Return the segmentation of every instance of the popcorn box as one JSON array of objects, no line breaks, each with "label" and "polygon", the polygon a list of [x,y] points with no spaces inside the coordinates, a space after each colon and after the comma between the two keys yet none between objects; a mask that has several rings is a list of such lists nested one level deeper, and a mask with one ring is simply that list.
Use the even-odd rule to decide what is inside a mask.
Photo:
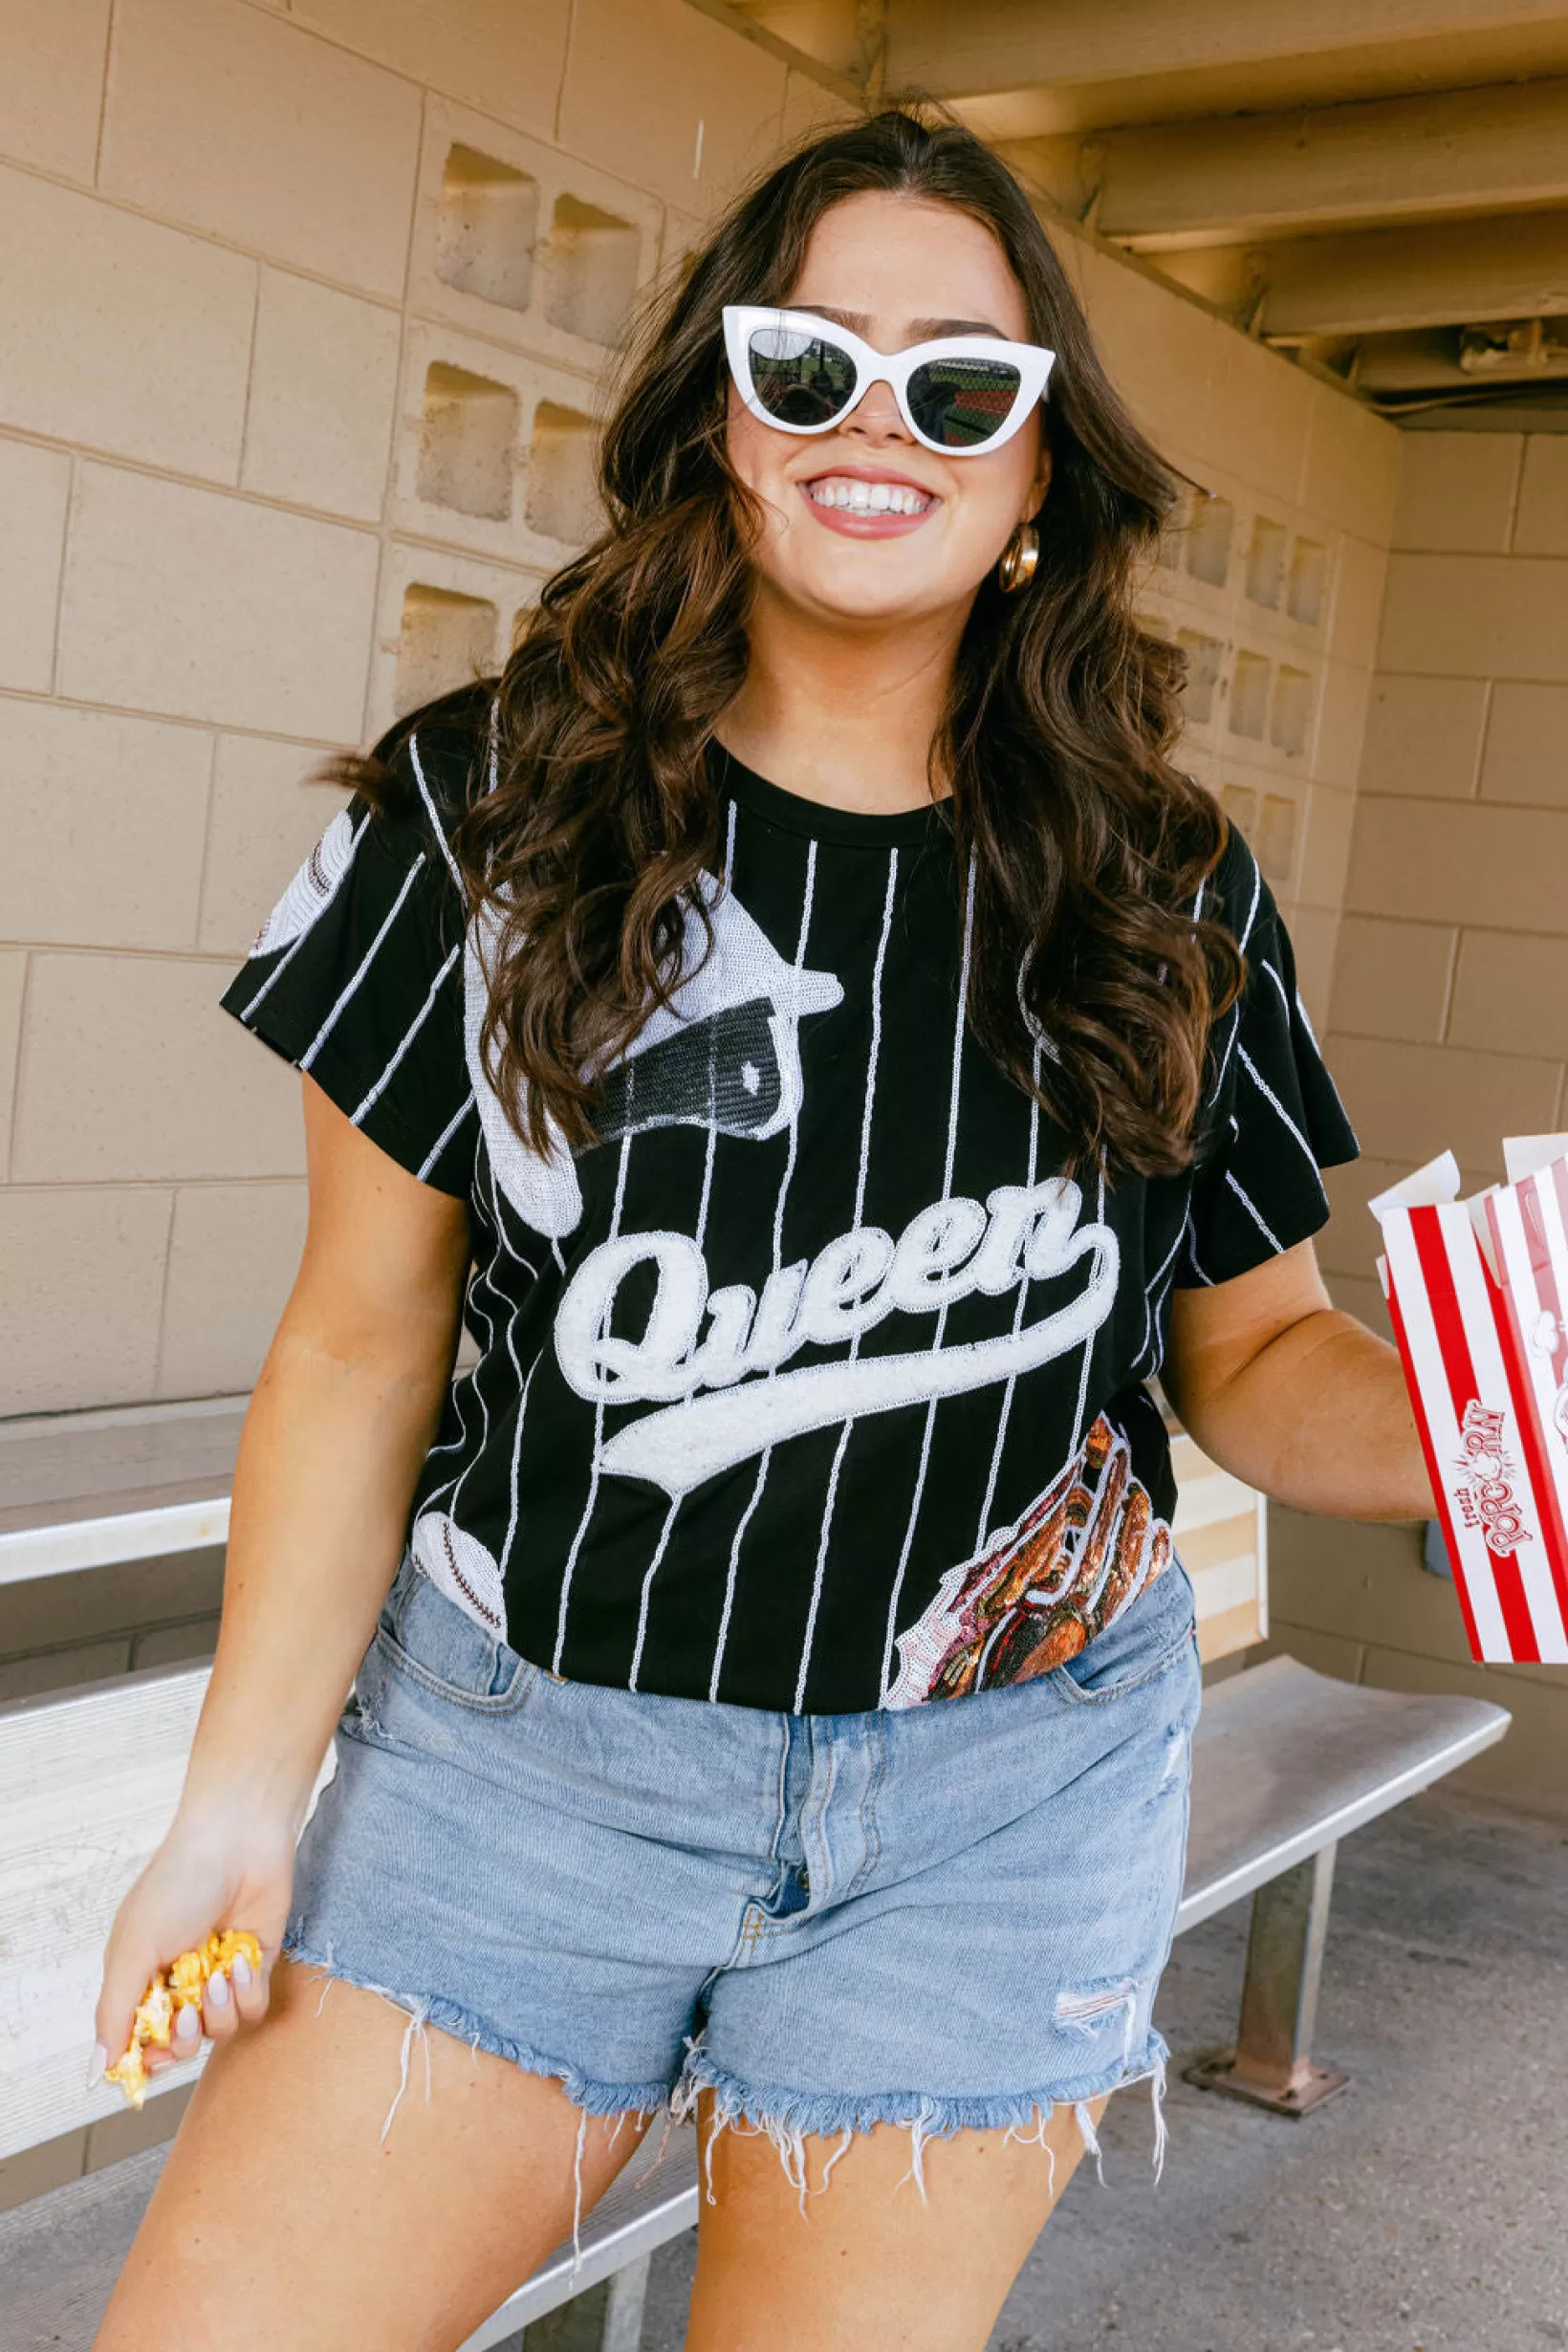
[{"label": "popcorn box", "polygon": [[1471,1654],[1479,1662],[1568,1663],[1568,1135],[1507,1139],[1504,1149],[1508,1181],[1462,1202],[1458,1165],[1447,1152],[1369,1203],[1382,1227],[1384,1252],[1378,1264],[1445,1535]]}]

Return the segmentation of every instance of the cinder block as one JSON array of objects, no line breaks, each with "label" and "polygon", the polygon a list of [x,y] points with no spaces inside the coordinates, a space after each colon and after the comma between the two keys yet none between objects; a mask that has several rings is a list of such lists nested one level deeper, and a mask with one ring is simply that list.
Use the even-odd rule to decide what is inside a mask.
[{"label": "cinder block", "polygon": [[[659,249],[663,207],[647,193],[541,140],[527,138],[492,119],[432,98],[427,105],[410,262],[410,306],[420,316],[446,321],[468,336],[504,344],[596,379],[602,373],[606,341],[618,339],[629,307],[651,279]],[[493,372],[481,357],[436,352],[484,373]]]},{"label": "cinder block", "polygon": [[516,390],[493,379],[438,361],[425,369],[416,478],[417,494],[424,503],[461,514],[499,522],[511,520],[520,403]]},{"label": "cinder block", "polygon": [[1558,1100],[1560,1064],[1542,1058],[1347,1036],[1335,1033],[1329,1039],[1327,1056],[1364,1151],[1411,1169],[1449,1147],[1463,1165],[1486,1171],[1489,1180],[1501,1176],[1501,1141],[1505,1134],[1553,1132]]},{"label": "cinder block", "polygon": [[64,1187],[32,1190],[13,1186],[0,1192],[0,1260],[7,1268],[7,1313],[0,1320],[0,1415],[61,1410],[142,1400],[151,1394],[172,1195],[155,1188]]},{"label": "cinder block", "polygon": [[1337,660],[1323,663],[1316,734],[1310,754],[1314,779],[1351,789],[1355,786],[1363,756],[1367,713],[1373,687],[1373,671]]},{"label": "cinder block", "polygon": [[1391,556],[1379,655],[1380,668],[1425,676],[1523,679],[1534,681],[1568,680],[1568,561],[1538,557],[1525,563],[1509,556],[1398,553]]},{"label": "cinder block", "polygon": [[1380,674],[1373,682],[1359,773],[1362,788],[1377,795],[1460,799],[1474,797],[1483,731],[1487,724],[1488,685],[1480,679],[1445,679]]},{"label": "cinder block", "polygon": [[1320,381],[1312,381],[1313,398],[1303,487],[1298,503],[1330,528],[1351,533],[1375,546],[1388,545],[1397,492],[1402,446],[1409,439],[1353,397]]},{"label": "cinder block", "polygon": [[[1143,271],[1095,247],[1081,248],[1084,303],[1096,347],[1109,377],[1138,422],[1161,448],[1177,439],[1209,453],[1212,445],[1211,397],[1218,359],[1219,328],[1210,314],[1157,282]],[[1238,463],[1240,451],[1219,451],[1231,466]]]},{"label": "cinder block", "polygon": [[[1333,565],[1330,547],[1317,540],[1298,534],[1294,538],[1286,585],[1286,608],[1290,618],[1310,629],[1318,629],[1327,612]],[[1351,659],[1369,660],[1369,651],[1352,654]],[[1382,565],[1380,560],[1378,594],[1382,591]]]},{"label": "cinder block", "polygon": [[[1568,555],[1568,445],[1557,434],[1535,434],[1526,440],[1513,546],[1516,554]],[[1490,434],[1468,438],[1491,439]]]},{"label": "cinder block", "polygon": [[0,439],[0,512],[6,520],[0,535],[0,686],[47,693],[52,687],[57,606],[73,462],[65,453]]},{"label": "cinder block", "polygon": [[8,850],[0,866],[0,936],[32,942],[187,949],[194,938],[212,755],[211,738],[202,730],[40,703],[0,699],[0,813]]},{"label": "cinder block", "polygon": [[4,74],[0,76],[0,155],[89,184],[93,177],[107,47],[110,0],[62,0],[45,10],[26,6],[26,0],[12,0],[9,8]]},{"label": "cinder block", "polygon": [[1400,478],[1392,544],[1402,550],[1498,554],[1507,550],[1518,486],[1523,443],[1520,436],[1504,433],[1416,432],[1402,436]]},{"label": "cinder block", "polygon": [[155,212],[201,228],[260,254],[396,298],[402,295],[419,142],[420,89],[277,16],[233,0],[120,0],[103,136],[98,185]]},{"label": "cinder block", "polygon": [[255,297],[256,265],[242,256],[118,208],[98,199],[17,171],[0,170],[0,320],[4,321],[5,363],[0,373],[0,423],[229,484],[237,476]]},{"label": "cinder block", "polygon": [[1222,327],[1216,329],[1205,444],[1215,461],[1239,473],[1252,490],[1292,505],[1312,503],[1302,493],[1318,385],[1287,360],[1252,339]]},{"label": "cinder block", "polygon": [[644,0],[630,11],[621,0],[577,0],[556,133],[562,147],[696,212],[709,209],[775,153],[785,93],[785,68],[779,61],[678,0]]},{"label": "cinder block", "polygon": [[592,478],[597,441],[592,390],[580,376],[454,331],[413,322],[407,332],[394,519],[399,530],[460,547],[502,562],[527,563],[548,573],[600,525]]},{"label": "cinder block", "polygon": [[636,223],[564,192],[555,201],[545,257],[549,282],[545,296],[546,314],[550,323],[590,343],[611,348],[621,341],[632,311],[642,267],[642,236]]},{"label": "cinder block", "polygon": [[11,1122],[27,965],[25,952],[0,952],[0,1173],[9,1165]]},{"label": "cinder block", "polygon": [[1187,727],[1209,727],[1214,717],[1225,650],[1222,640],[1196,630],[1180,628],[1175,637],[1188,658],[1183,695],[1184,723]]},{"label": "cinder block", "polygon": [[0,2211],[8,2211],[80,2177],[87,2135],[79,2129],[0,2160]]},{"label": "cinder block", "polygon": [[1480,796],[1484,800],[1568,809],[1568,686],[1504,682],[1493,686],[1481,767]]},{"label": "cinder block", "polygon": [[1387,566],[1386,551],[1348,533],[1339,541],[1334,591],[1330,643],[1336,658],[1369,668],[1375,660]]},{"label": "cinder block", "polygon": [[262,270],[242,479],[246,489],[367,522],[380,519],[388,488],[402,325],[396,313],[286,272]]},{"label": "cinder block", "polygon": [[1233,660],[1227,722],[1231,733],[1261,744],[1266,732],[1273,665],[1266,655],[1245,648],[1237,649]]},{"label": "cinder block", "polygon": [[1236,514],[1233,502],[1216,491],[1194,499],[1187,518],[1184,538],[1184,569],[1191,578],[1222,592],[1227,586],[1235,542]]},{"label": "cinder block", "polygon": [[1293,790],[1262,791],[1252,843],[1260,869],[1279,898],[1286,899],[1296,894],[1298,858],[1302,838],[1302,796]]},{"label": "cinder block", "polygon": [[[439,547],[394,540],[382,565],[374,670],[367,727],[373,736],[396,715],[451,686],[498,671],[507,650],[505,617],[536,596],[546,567],[533,571],[490,562]],[[448,610],[443,599],[463,599],[469,609]],[[475,605],[490,607],[489,617],[472,611]]]},{"label": "cinder block", "polygon": [[293,0],[291,13],[296,18],[438,93],[446,93],[544,140],[552,137],[555,98],[565,60],[572,0],[467,0],[462,8],[429,7],[426,0]]},{"label": "cinder block", "polygon": [[297,1175],[304,1172],[298,1076],[220,1009],[217,999],[231,969],[221,961],[40,952],[33,959],[13,1151],[13,1174],[20,1183],[62,1184]]},{"label": "cinder block", "polygon": [[176,1196],[156,1394],[163,1399],[242,1393],[253,1384],[298,1268],[305,1231],[307,1198],[304,1184],[245,1184],[229,1186],[182,1187]]},{"label": "cinder block", "polygon": [[1353,794],[1314,782],[1306,796],[1305,836],[1301,850],[1296,896],[1305,904],[1338,910],[1341,904],[1349,859],[1356,805]]},{"label": "cinder block", "polygon": [[1341,922],[1334,984],[1332,1020],[1335,1031],[1428,1044],[1441,1041],[1458,935],[1454,927],[1349,915]]},{"label": "cinder block", "polygon": [[571,549],[588,542],[604,525],[598,494],[596,472],[598,439],[593,421],[584,409],[543,400],[534,407],[528,460],[527,518],[534,534]]},{"label": "cinder block", "polygon": [[1481,1051],[1520,1052],[1568,1061],[1568,952],[1563,938],[1467,929],[1461,934],[1453,1000],[1448,1032],[1450,1042]]},{"label": "cinder block", "polygon": [[341,789],[306,780],[320,755],[306,745],[226,734],[218,740],[196,946],[204,953],[245,956],[267,915],[333,817],[349,797]]},{"label": "cinder block", "polygon": [[129,1639],[62,1645],[62,1647],[0,1661],[0,1705],[66,1689],[125,1672],[131,1660]]},{"label": "cinder block", "polygon": [[1294,758],[1304,756],[1311,738],[1316,708],[1316,682],[1312,673],[1294,664],[1282,663],[1275,671],[1270,708],[1269,741],[1273,747]]},{"label": "cinder block", "polygon": [[1289,534],[1284,524],[1261,512],[1253,515],[1243,591],[1249,601],[1266,610],[1277,611],[1281,604],[1285,584]]},{"label": "cinder block", "polygon": [[498,663],[496,643],[499,615],[489,599],[465,596],[416,582],[405,590],[400,637],[395,693],[398,713],[416,709],[441,694],[490,674]]},{"label": "cinder block", "polygon": [[534,250],[538,233],[539,187],[534,177],[461,142],[450,143],[445,159],[436,232],[435,273],[442,283],[491,305],[521,313],[528,309],[533,290]]},{"label": "cinder block", "polygon": [[1347,911],[1410,917],[1504,930],[1515,928],[1560,934],[1568,931],[1568,899],[1562,881],[1568,870],[1568,811],[1512,808],[1443,801],[1422,804],[1363,794],[1360,796],[1346,900]]},{"label": "cinder block", "polygon": [[76,698],[335,742],[355,741],[360,730],[380,547],[373,534],[271,509],[245,499],[93,465],[81,468],[61,616],[60,690]]}]

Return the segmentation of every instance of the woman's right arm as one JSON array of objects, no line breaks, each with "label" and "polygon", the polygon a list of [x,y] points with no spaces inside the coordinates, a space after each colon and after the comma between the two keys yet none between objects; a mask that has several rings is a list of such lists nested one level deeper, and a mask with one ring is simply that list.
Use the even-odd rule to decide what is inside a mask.
[{"label": "woman's right arm", "polygon": [[[296,1842],[320,1763],[398,1565],[416,1481],[438,1425],[454,1357],[470,1239],[466,1203],[419,1180],[365,1137],[309,1077],[304,1085],[310,1222],[300,1269],[247,1412],[236,1468],[220,1637],[173,1826],[120,1905],[107,1943],[95,2027],[110,2058],[126,2049],[135,2009],[154,1970],[225,1925],[255,1930],[264,1949],[261,1982],[202,2006],[205,2031],[220,2039],[266,2011],[268,1974],[286,1924]],[[148,2072],[174,2059],[149,2048]],[[189,2056],[199,2039],[191,2036],[173,2055]]]}]

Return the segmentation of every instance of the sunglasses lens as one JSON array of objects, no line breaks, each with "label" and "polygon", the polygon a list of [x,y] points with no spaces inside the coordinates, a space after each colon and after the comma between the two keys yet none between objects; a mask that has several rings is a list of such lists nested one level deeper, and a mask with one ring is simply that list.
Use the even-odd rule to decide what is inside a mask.
[{"label": "sunglasses lens", "polygon": [[969,357],[928,361],[913,371],[906,389],[911,415],[930,440],[951,448],[975,448],[992,438],[1011,417],[1022,382],[1018,369],[1010,363]]},{"label": "sunglasses lens", "polygon": [[752,329],[748,345],[752,385],[762,406],[782,425],[807,429],[829,425],[848,405],[858,379],[851,356],[832,341],[786,325]]}]

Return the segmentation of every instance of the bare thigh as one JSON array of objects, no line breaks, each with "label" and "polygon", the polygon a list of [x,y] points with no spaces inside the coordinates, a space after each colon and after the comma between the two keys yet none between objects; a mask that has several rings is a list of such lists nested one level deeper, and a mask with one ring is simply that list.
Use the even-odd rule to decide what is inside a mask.
[{"label": "bare thigh", "polygon": [[[572,2228],[580,2116],[559,2085],[433,2027],[411,2042],[407,2084],[384,2139],[380,2135],[400,2083],[407,2015],[381,1996],[280,1959],[273,1966],[270,2013],[256,2028],[211,2051],[98,2333],[95,2352],[230,2352],[247,2344],[322,2352],[366,2342],[392,2352],[452,2352]],[[592,2117],[581,2134],[581,2204],[585,2212],[634,2150],[642,2124]]]},{"label": "bare thigh", "polygon": [[[823,2168],[840,2143],[808,2137],[805,2214],[767,2136],[723,2129],[711,2143],[714,2203],[700,2206],[698,2259],[686,2352],[981,2352],[1017,2273],[1084,2150],[1072,2108],[1058,2106],[1037,2144],[1008,2139],[1002,2131],[965,2131],[923,2148],[925,2203],[910,2172],[910,2133],[893,2124],[852,2136],[822,2189]],[[706,2147],[711,2109],[706,2094],[698,2112]],[[1096,2123],[1109,2101],[1087,2102]]]}]

